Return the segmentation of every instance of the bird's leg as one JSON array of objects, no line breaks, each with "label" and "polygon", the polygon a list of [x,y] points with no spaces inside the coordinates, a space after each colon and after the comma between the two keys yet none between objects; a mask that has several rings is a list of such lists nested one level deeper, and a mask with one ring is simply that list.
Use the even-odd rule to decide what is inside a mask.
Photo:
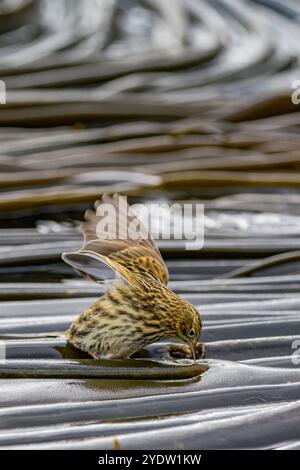
[{"label": "bird's leg", "polygon": [[[193,358],[193,355],[190,346],[183,344],[173,344],[168,347],[169,351],[169,355],[173,358]],[[196,354],[196,359],[201,359],[205,357],[206,353],[206,348],[204,344],[199,342],[196,346],[195,348]]]}]

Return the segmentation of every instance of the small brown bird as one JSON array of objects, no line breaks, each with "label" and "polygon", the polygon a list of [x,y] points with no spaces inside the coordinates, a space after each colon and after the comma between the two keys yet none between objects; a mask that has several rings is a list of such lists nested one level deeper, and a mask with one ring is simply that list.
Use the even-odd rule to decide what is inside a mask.
[{"label": "small brown bird", "polygon": [[[168,270],[152,238],[125,201],[126,199],[116,196],[103,196],[101,201],[96,201],[95,206],[96,211],[86,210],[85,221],[80,225],[84,236],[84,245],[76,252],[62,254],[63,260],[88,277],[96,281],[106,279],[109,271],[115,274],[115,280],[103,296],[77,318],[66,333],[68,341],[81,350],[90,354],[95,358],[126,358],[151,343],[170,338],[178,338],[190,346],[194,359],[196,345],[200,337],[202,328],[200,315],[194,306],[176,294],[167,287],[168,277]],[[112,224],[111,208],[116,216]],[[104,221],[108,230],[103,229]]]}]

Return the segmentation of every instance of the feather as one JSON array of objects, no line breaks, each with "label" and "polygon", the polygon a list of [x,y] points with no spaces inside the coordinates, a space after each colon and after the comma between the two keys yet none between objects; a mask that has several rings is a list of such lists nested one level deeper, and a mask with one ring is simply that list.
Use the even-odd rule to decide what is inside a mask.
[{"label": "feather", "polygon": [[[80,227],[84,237],[84,242],[82,246],[77,252],[63,253],[62,257],[65,262],[71,265],[79,272],[96,281],[110,278],[117,273],[123,280],[132,284],[139,285],[138,276],[151,276],[167,285],[169,276],[167,268],[154,241],[138,218],[129,207],[125,198],[117,195],[112,196],[104,195],[101,200],[95,202],[95,211],[87,210],[84,216],[85,220]],[[109,229],[104,231],[104,227]]]}]

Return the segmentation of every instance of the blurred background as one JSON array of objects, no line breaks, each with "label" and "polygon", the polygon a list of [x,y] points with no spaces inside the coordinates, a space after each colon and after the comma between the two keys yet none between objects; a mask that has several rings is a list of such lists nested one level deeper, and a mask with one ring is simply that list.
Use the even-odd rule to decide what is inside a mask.
[{"label": "blurred background", "polygon": [[[0,104],[0,336],[9,346],[9,377],[0,371],[1,402],[9,422],[0,429],[0,447],[85,448],[114,447],[114,435],[120,436],[121,447],[200,448],[200,443],[207,448],[300,448],[300,369],[293,359],[300,336],[300,103],[300,2],[291,0],[0,0],[0,78],[6,103]],[[170,382],[178,404],[165,406],[164,395],[172,393],[166,384],[152,382],[147,389],[143,381],[126,383],[117,380],[109,385],[99,378],[88,382],[84,359],[80,362],[81,372],[69,382],[67,376],[72,362],[61,341],[47,339],[44,333],[61,331],[104,290],[99,286],[83,279],[61,261],[61,252],[75,250],[82,244],[79,223],[84,212],[104,192],[125,194],[131,202],[196,202],[205,204],[205,241],[203,250],[186,251],[184,240],[160,240],[158,244],[170,270],[171,286],[202,310],[209,371],[192,383]],[[106,409],[103,400],[122,397],[118,410],[127,419],[125,428],[90,423],[96,412],[99,419],[116,419],[116,412]],[[164,426],[173,432],[167,436],[159,431],[159,420],[141,404],[129,410],[124,399],[156,395],[155,415],[164,416]],[[30,424],[31,412],[22,410],[16,420],[11,407],[21,406],[43,404],[37,413],[42,430]],[[63,359],[67,377],[57,380],[54,371],[40,374],[41,359],[55,367],[55,361]],[[54,417],[66,402],[82,411],[63,420]],[[219,389],[220,399],[208,401],[202,393]],[[81,429],[71,433],[64,428],[79,422]],[[190,392],[196,393],[193,405],[182,396]],[[147,424],[140,419],[138,433],[134,418],[147,415]],[[85,402],[98,402],[97,412]],[[28,366],[34,376],[23,378]],[[29,425],[29,437],[21,430]],[[178,422],[172,413],[182,413]]]}]

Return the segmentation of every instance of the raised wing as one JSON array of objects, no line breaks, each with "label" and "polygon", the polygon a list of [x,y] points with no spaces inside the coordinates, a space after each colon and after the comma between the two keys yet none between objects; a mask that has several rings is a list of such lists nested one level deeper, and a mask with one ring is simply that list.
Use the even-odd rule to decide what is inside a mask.
[{"label": "raised wing", "polygon": [[112,197],[104,195],[101,200],[95,202],[95,211],[87,210],[84,216],[85,220],[81,225],[81,230],[84,235],[84,245],[76,252],[62,254],[63,260],[88,277],[96,281],[111,278],[113,271],[131,283],[138,283],[136,275],[151,276],[167,285],[169,276],[167,268],[156,245],[144,226],[128,205],[125,198],[118,195]]}]

